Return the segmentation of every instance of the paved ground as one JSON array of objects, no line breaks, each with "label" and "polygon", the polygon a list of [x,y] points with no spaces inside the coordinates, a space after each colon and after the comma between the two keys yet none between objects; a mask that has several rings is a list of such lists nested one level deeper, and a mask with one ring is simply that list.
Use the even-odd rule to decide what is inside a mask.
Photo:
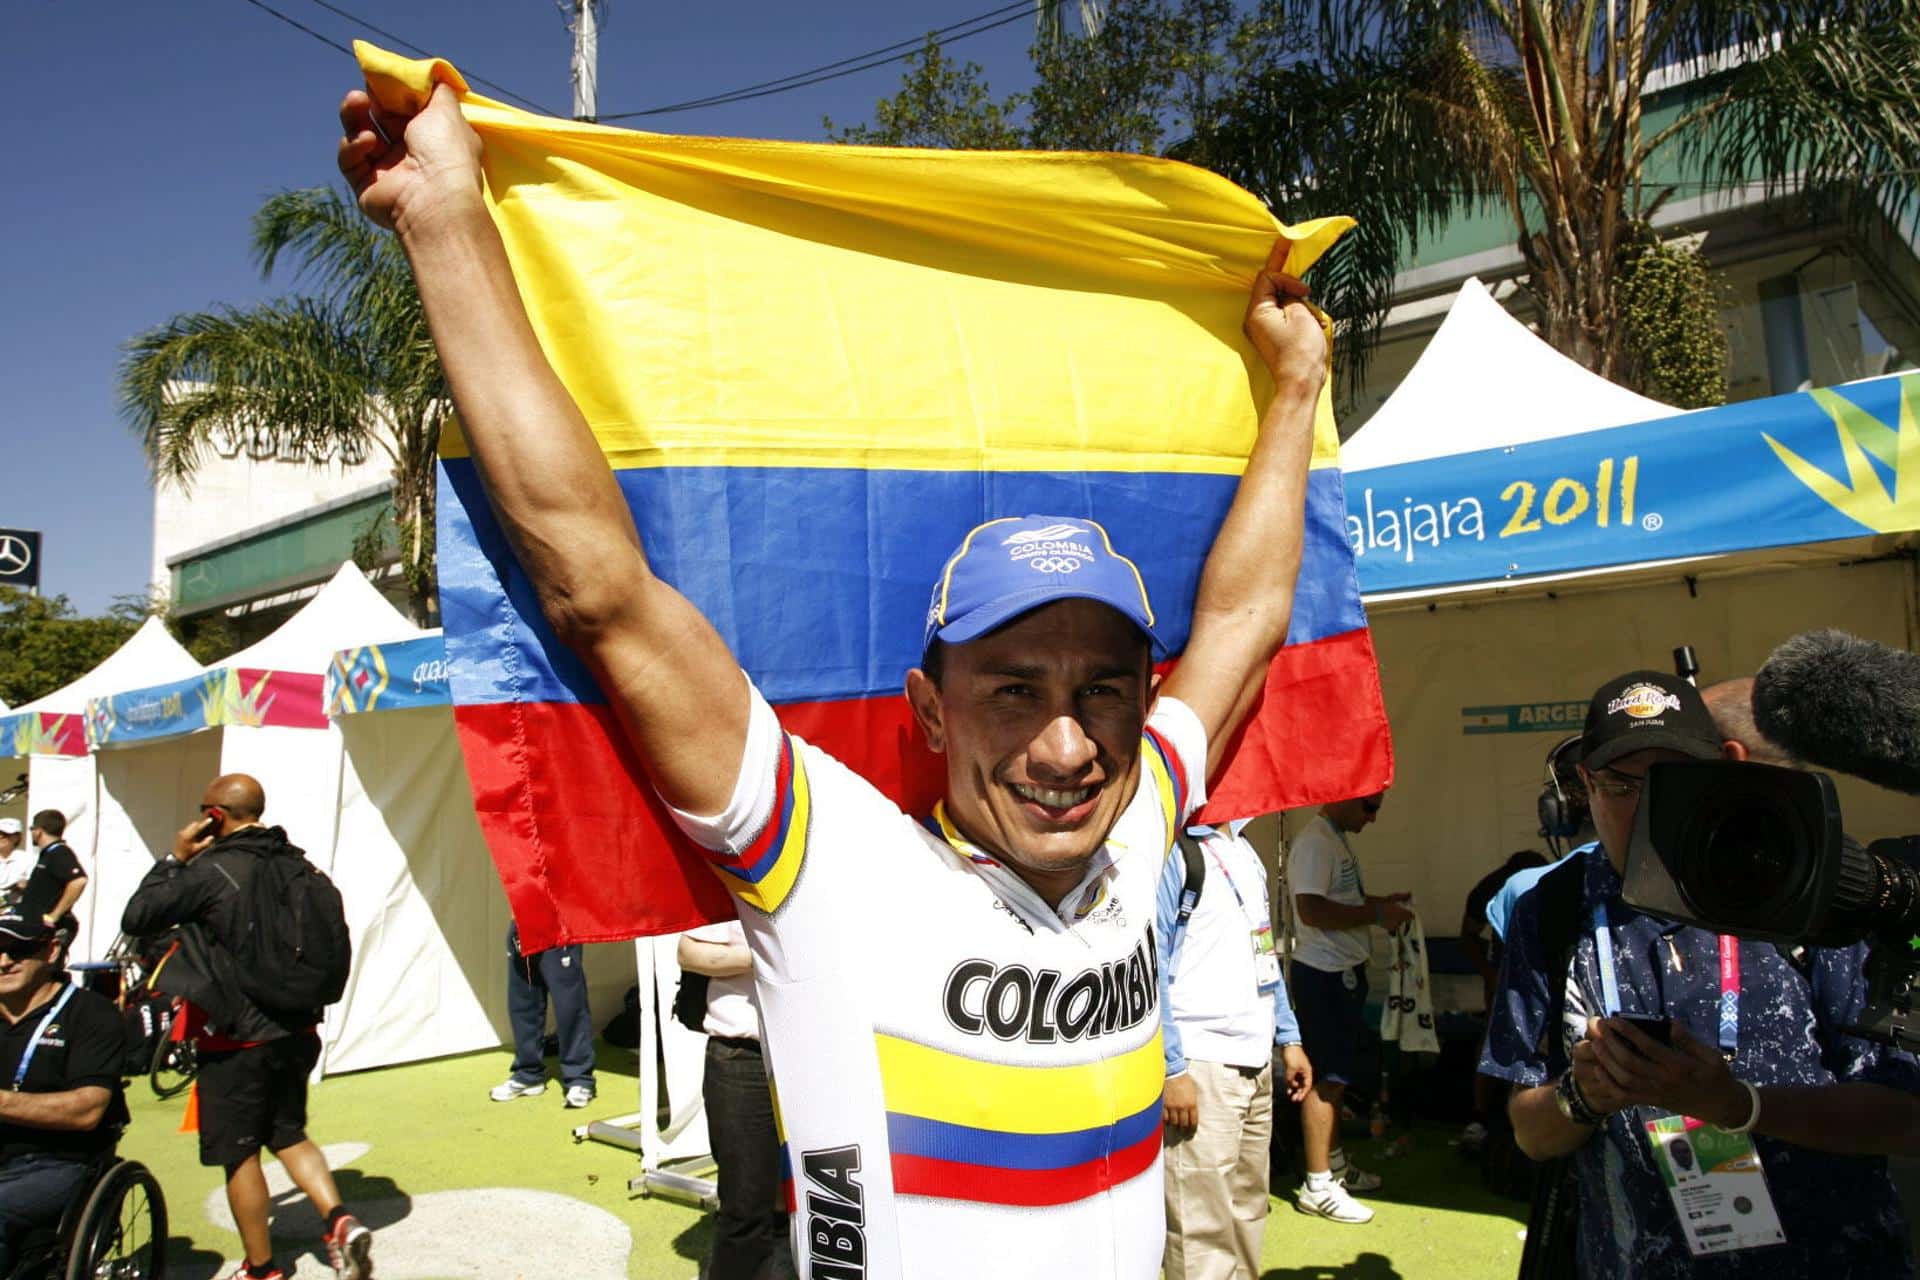
[{"label": "paved ground", "polygon": [[[690,1280],[707,1243],[704,1215],[674,1203],[630,1196],[625,1185],[637,1172],[637,1158],[613,1147],[573,1143],[569,1132],[583,1117],[606,1118],[634,1108],[633,1054],[601,1045],[600,1103],[583,1113],[562,1109],[558,1091],[506,1104],[490,1103],[485,1091],[506,1075],[507,1053],[487,1053],[329,1079],[313,1091],[311,1133],[327,1152],[344,1195],[376,1233],[376,1272],[386,1280]],[[1399,1157],[1356,1144],[1356,1158],[1388,1177],[1374,1224],[1349,1228],[1302,1217],[1283,1198],[1275,1201],[1268,1229],[1263,1280],[1466,1280],[1511,1276],[1517,1261],[1520,1206],[1488,1196],[1439,1131],[1422,1130]],[[121,1150],[152,1167],[166,1191],[171,1217],[168,1273],[179,1280],[208,1280],[229,1273],[240,1251],[216,1172],[198,1166],[196,1138],[177,1132],[185,1101],[157,1102],[140,1080],[128,1094],[135,1121]],[[276,1165],[269,1164],[277,1241],[299,1280],[326,1278],[316,1218]]]}]

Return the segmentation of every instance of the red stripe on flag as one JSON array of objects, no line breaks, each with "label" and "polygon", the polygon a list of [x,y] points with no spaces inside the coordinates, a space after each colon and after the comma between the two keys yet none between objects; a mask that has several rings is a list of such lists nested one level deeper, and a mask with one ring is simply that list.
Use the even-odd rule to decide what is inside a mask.
[{"label": "red stripe on flag", "polygon": [[1375,657],[1369,630],[1362,629],[1282,649],[1271,666],[1263,691],[1229,750],[1225,766],[1209,787],[1208,801],[1197,820],[1210,822],[1258,815],[1377,792],[1390,784],[1393,774],[1392,741],[1375,668]]}]

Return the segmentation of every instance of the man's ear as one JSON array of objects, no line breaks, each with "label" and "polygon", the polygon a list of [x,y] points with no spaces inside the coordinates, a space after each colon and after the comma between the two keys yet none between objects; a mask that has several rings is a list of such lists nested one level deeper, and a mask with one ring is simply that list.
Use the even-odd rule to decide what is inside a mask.
[{"label": "man's ear", "polygon": [[937,754],[945,751],[946,739],[940,689],[923,670],[916,668],[909,671],[906,681],[905,695],[930,749]]},{"label": "man's ear", "polygon": [[1744,743],[1736,739],[1729,738],[1723,741],[1722,748],[1722,754],[1725,759],[1737,762],[1747,762],[1750,758],[1749,751]]}]

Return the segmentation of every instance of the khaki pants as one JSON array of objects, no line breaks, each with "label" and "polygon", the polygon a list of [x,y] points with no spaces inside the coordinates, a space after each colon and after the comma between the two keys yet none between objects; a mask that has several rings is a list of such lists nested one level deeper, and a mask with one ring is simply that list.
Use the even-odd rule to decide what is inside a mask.
[{"label": "khaki pants", "polygon": [[1166,1280],[1254,1280],[1258,1275],[1264,1225],[1268,1211],[1269,1154],[1273,1109],[1273,1070],[1271,1064],[1257,1070],[1192,1060],[1187,1064],[1198,1094],[1198,1126],[1191,1134],[1167,1131],[1165,1149],[1165,1197],[1168,1239],[1163,1262]]}]

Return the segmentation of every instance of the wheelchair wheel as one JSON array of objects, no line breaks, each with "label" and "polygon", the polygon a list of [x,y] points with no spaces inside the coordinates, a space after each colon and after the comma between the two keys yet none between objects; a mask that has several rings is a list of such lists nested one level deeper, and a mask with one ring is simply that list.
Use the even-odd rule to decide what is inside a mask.
[{"label": "wheelchair wheel", "polygon": [[139,1162],[122,1161],[114,1165],[95,1186],[81,1214],[67,1262],[63,1280],[164,1280],[167,1219],[163,1194],[153,1175]]},{"label": "wheelchair wheel", "polygon": [[197,1052],[192,1041],[175,1041],[169,1033],[163,1032],[156,1045],[149,1075],[150,1084],[156,1097],[166,1099],[183,1092],[191,1083],[197,1072]]}]

